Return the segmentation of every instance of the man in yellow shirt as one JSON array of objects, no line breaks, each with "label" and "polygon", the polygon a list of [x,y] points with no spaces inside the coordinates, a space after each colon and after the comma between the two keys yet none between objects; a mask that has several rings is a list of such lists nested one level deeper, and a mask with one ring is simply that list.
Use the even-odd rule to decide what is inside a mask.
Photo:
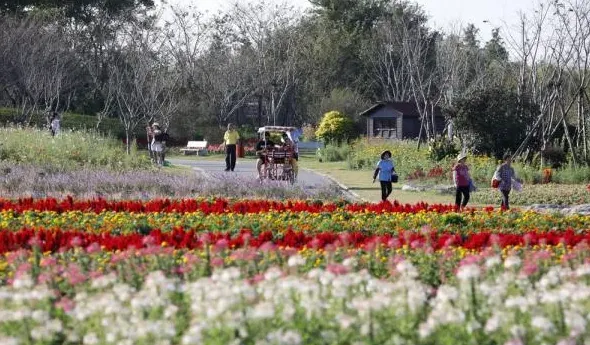
[{"label": "man in yellow shirt", "polygon": [[236,148],[237,143],[240,138],[239,134],[234,128],[233,124],[229,123],[227,128],[228,128],[224,135],[224,143],[226,152],[226,156],[225,161],[226,163],[226,167],[225,171],[234,171],[236,162]]}]

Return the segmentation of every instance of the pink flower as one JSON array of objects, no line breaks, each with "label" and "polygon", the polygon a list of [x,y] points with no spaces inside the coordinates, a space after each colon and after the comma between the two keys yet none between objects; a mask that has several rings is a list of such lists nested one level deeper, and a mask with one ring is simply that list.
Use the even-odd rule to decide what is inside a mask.
[{"label": "pink flower", "polygon": [[476,265],[480,262],[481,258],[479,255],[469,255],[467,256],[461,260],[460,265],[461,266],[466,265],[470,265],[474,264]]},{"label": "pink flower", "polygon": [[220,252],[228,248],[229,246],[229,241],[226,239],[219,239],[221,240],[217,241],[213,247],[213,251],[217,253],[218,252]]},{"label": "pink flower", "polygon": [[239,249],[233,252],[231,256],[230,257],[235,260],[250,261],[254,260],[257,256],[258,254],[256,251],[249,248],[245,248],[243,249]]},{"label": "pink flower", "polygon": [[216,267],[222,267],[224,266],[224,262],[223,258],[217,257],[215,257],[211,259],[211,266]]},{"label": "pink flower", "polygon": [[57,263],[57,261],[55,258],[51,257],[43,257],[45,258],[41,259],[40,264],[41,267],[46,267],[51,266]]},{"label": "pink flower", "polygon": [[149,236],[145,236],[142,240],[143,245],[147,247],[154,246],[156,241],[155,242],[155,237],[147,235]]},{"label": "pink flower", "polygon": [[42,245],[42,241],[37,237],[32,237],[28,242],[28,244],[32,247],[41,247]]},{"label": "pink flower", "polygon": [[89,273],[90,280],[91,279],[95,279],[100,277],[103,276],[103,273],[99,271],[93,271]]},{"label": "pink flower", "polygon": [[95,242],[91,243],[86,249],[86,252],[89,254],[97,253],[101,251],[101,248],[99,244]]},{"label": "pink flower", "polygon": [[27,273],[31,270],[31,266],[32,267],[30,263],[23,263],[19,265],[16,270],[15,275],[16,276],[18,277],[24,274],[29,274]]},{"label": "pink flower", "polygon": [[40,284],[44,284],[51,281],[52,277],[50,273],[44,272],[45,273],[41,273],[38,277],[38,283]]},{"label": "pink flower", "polygon": [[66,312],[68,312],[72,310],[75,306],[75,302],[70,299],[66,297],[63,297],[60,301],[56,302],[55,305],[56,308],[60,308]]},{"label": "pink flower", "polygon": [[68,282],[72,285],[76,285],[85,282],[87,277],[81,272],[79,267],[76,265],[73,264],[69,265],[64,275],[68,280]]},{"label": "pink flower", "polygon": [[327,270],[335,275],[343,275],[348,273],[349,272],[349,268],[341,264],[330,264],[327,266]]},{"label": "pink flower", "polygon": [[259,251],[268,253],[273,251],[276,249],[276,245],[270,241],[267,242],[266,242],[261,246],[259,247]]},{"label": "pink flower", "polygon": [[399,239],[397,238],[393,238],[388,241],[388,246],[392,248],[399,248],[401,247],[401,243]]},{"label": "pink flower", "polygon": [[523,274],[528,277],[538,272],[538,265],[534,262],[528,261],[526,262],[525,262],[521,270],[521,274]]},{"label": "pink flower", "polygon": [[80,247],[83,243],[82,239],[78,236],[77,236],[73,238],[70,243],[72,247]]}]

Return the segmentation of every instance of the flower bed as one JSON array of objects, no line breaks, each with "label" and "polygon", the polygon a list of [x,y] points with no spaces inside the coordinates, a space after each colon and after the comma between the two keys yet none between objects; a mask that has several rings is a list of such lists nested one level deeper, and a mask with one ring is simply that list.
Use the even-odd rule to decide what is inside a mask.
[{"label": "flower bed", "polygon": [[449,205],[350,204],[346,202],[238,200],[214,199],[131,201],[86,200],[69,199],[42,199],[0,200],[0,305],[0,343],[39,344],[323,344],[327,343],[474,344],[577,344],[590,339],[588,328],[590,300],[590,217],[556,215],[486,209],[456,214]]}]

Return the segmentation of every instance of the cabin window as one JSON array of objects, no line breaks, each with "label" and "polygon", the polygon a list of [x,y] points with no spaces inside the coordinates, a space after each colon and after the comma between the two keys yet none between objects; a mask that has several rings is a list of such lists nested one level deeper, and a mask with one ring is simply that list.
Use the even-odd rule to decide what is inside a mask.
[{"label": "cabin window", "polygon": [[392,138],[397,138],[397,120],[394,118],[386,119],[374,118],[373,121],[373,133],[374,137],[378,137],[387,139]]}]

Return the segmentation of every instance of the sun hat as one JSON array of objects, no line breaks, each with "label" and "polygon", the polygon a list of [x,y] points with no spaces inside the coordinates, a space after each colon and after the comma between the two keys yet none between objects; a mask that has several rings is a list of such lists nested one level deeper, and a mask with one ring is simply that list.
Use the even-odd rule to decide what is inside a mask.
[{"label": "sun hat", "polygon": [[386,150],[382,152],[380,157],[382,158],[380,159],[384,159],[384,155],[387,154],[389,154],[389,157],[392,157],[391,151],[387,150]]},{"label": "sun hat", "polygon": [[463,153],[459,154],[457,157],[457,161],[459,161],[465,158],[467,158],[467,154]]}]

